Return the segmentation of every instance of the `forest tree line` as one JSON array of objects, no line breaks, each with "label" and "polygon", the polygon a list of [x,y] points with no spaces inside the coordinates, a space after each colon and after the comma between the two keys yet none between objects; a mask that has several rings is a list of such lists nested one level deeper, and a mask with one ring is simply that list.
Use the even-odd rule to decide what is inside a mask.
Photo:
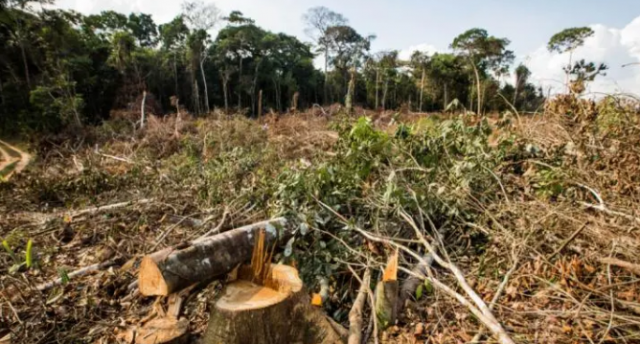
[{"label": "forest tree line", "polygon": [[[214,4],[197,1],[183,3],[181,13],[168,23],[156,24],[150,15],[142,13],[125,14],[109,11],[91,15],[51,8],[52,0],[0,0],[0,131],[4,133],[55,131],[67,126],[97,123],[107,118],[113,109],[135,110],[143,92],[151,95],[162,113],[175,112],[175,102],[195,115],[207,114],[215,108],[256,117],[259,111],[287,112],[292,106],[300,109],[335,103],[379,109],[407,108],[413,111],[441,111],[453,106],[481,113],[515,108],[525,111],[535,111],[544,101],[543,91],[529,81],[531,73],[525,65],[513,66],[515,56],[508,48],[510,40],[492,36],[484,29],[472,29],[456,37],[451,44],[451,53],[427,54],[416,50],[408,60],[400,59],[398,51],[371,52],[371,44],[376,36],[363,34],[350,26],[347,18],[324,7],[311,8],[303,16],[310,42],[303,42],[294,36],[264,30],[253,20],[236,11],[223,15]],[[585,63],[574,72],[571,62],[566,74],[602,72],[607,67]],[[565,49],[577,38],[588,36],[588,32],[561,37],[558,51]],[[313,66],[316,57],[321,57],[325,64],[320,69]],[[509,75],[514,83],[500,83],[500,78]]]}]

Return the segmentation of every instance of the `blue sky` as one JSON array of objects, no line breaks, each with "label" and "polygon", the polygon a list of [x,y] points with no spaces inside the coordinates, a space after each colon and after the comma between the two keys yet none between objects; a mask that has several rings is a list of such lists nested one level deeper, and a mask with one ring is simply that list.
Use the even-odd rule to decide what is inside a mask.
[{"label": "blue sky", "polygon": [[[301,16],[308,8],[321,5],[343,14],[350,20],[350,24],[362,34],[376,34],[377,38],[373,44],[373,50],[401,50],[406,55],[417,49],[428,51],[446,50],[454,37],[468,29],[478,27],[484,28],[492,35],[509,38],[512,42],[510,48],[519,56],[519,62],[524,62],[532,69],[534,78],[546,87],[563,79],[561,69],[568,57],[549,54],[545,49],[546,43],[553,34],[567,27],[592,26],[596,32],[596,36],[588,41],[584,48],[576,52],[577,56],[609,63],[612,67],[607,77],[593,85],[595,91],[628,91],[640,94],[640,67],[622,69],[621,64],[631,62],[640,62],[640,0],[482,0],[461,0],[455,1],[431,0],[203,0],[207,2],[213,2],[225,13],[238,9],[247,16],[255,19],[257,24],[269,30],[288,33],[307,41]],[[179,14],[181,1],[171,0],[57,0],[57,6],[73,9],[83,13],[95,13],[109,9],[127,13],[132,11],[150,13],[158,23],[166,22]]]}]

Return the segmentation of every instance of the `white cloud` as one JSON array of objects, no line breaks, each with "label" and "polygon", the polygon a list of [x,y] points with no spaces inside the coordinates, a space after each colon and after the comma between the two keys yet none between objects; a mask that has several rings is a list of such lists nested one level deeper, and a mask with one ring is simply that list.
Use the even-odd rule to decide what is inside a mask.
[{"label": "white cloud", "polygon": [[[597,93],[627,93],[640,94],[640,66],[629,66],[623,69],[624,64],[640,62],[640,17],[638,17],[622,29],[613,28],[598,24],[591,26],[595,33],[593,37],[586,40],[584,46],[579,48],[575,51],[573,60],[583,59],[594,62],[607,64],[609,68],[605,76],[599,76],[594,82],[589,85],[587,92]],[[551,88],[551,92],[564,90],[565,75],[562,69],[569,61],[569,53],[562,54],[550,53],[547,49],[545,44],[529,54],[523,61],[532,71],[532,79],[547,89]]]},{"label": "white cloud", "polygon": [[436,53],[437,52],[442,52],[445,50],[440,49],[430,44],[422,43],[424,44],[420,44],[412,46],[406,49],[401,50],[399,53],[399,58],[403,60],[408,60],[410,59],[412,54],[416,51],[420,51],[429,54],[427,55],[432,55]]}]

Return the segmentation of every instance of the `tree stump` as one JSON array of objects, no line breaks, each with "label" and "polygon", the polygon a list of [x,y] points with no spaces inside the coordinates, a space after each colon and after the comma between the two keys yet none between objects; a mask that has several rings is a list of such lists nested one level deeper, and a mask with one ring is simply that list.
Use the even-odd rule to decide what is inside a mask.
[{"label": "tree stump", "polygon": [[283,265],[271,265],[271,278],[263,285],[253,283],[250,268],[240,268],[237,280],[229,284],[222,292],[221,296],[214,302],[208,328],[202,344],[275,344],[284,343],[315,344],[320,343],[329,344],[346,342],[343,335],[319,309],[313,307],[295,268]]}]

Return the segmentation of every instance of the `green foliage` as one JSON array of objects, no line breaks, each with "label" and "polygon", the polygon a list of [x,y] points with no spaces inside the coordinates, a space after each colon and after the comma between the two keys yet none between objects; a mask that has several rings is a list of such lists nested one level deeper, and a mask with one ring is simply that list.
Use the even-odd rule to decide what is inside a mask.
[{"label": "green foliage", "polygon": [[554,52],[563,53],[575,50],[578,47],[583,45],[585,40],[590,37],[594,35],[594,31],[588,27],[576,27],[566,29],[552,36],[548,43],[547,47],[549,51]]},{"label": "green foliage", "polygon": [[17,257],[15,253],[11,248],[9,243],[7,240],[3,240],[2,243],[2,245],[6,252],[9,254],[11,258],[16,264],[19,263],[18,257]]},{"label": "green foliage", "polygon": [[[343,123],[337,126],[341,136],[335,148],[335,156],[327,161],[318,163],[308,168],[292,167],[280,175],[276,195],[275,212],[292,214],[308,227],[321,230],[306,234],[313,237],[295,241],[296,250],[294,254],[301,262],[301,274],[309,282],[319,275],[331,275],[339,265],[338,259],[348,260],[353,254],[332,238],[336,237],[355,248],[362,244],[350,229],[352,224],[367,228],[378,228],[385,231],[384,235],[394,236],[407,225],[393,214],[396,209],[403,208],[415,213],[417,207],[425,211],[435,223],[442,224],[454,221],[471,220],[477,212],[467,203],[470,196],[480,199],[490,196],[496,186],[487,170],[493,169],[501,157],[488,148],[487,139],[490,131],[486,121],[470,127],[461,120],[449,121],[435,121],[426,126],[422,124],[415,126],[400,125],[392,136],[375,128],[369,119],[361,118],[353,123]],[[352,221],[349,225],[341,223],[326,209],[318,204],[318,199]]]},{"label": "green foliage", "polygon": [[25,260],[27,268],[31,268],[34,264],[33,247],[33,243],[32,239],[29,239],[26,247],[25,254]]}]

